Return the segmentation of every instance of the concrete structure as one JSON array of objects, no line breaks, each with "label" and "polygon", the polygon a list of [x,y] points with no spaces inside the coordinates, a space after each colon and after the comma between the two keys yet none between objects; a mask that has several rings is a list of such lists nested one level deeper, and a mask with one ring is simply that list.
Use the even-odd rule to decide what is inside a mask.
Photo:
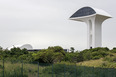
[{"label": "concrete structure", "polygon": [[110,15],[104,11],[103,10],[90,7],[84,7],[80,9],[71,16],[70,19],[72,20],[84,22],[87,24],[87,44],[88,50],[90,48],[101,47],[102,46],[102,42],[101,44],[102,41],[102,37],[101,39],[102,35],[102,26],[101,26],[104,20],[109,19],[107,18],[111,18],[111,15]]},{"label": "concrete structure", "polygon": [[25,44],[23,45],[12,45],[14,46],[7,48],[10,50],[12,48],[16,47],[17,48],[24,49],[24,48],[28,50],[30,49],[34,49],[33,48],[30,44]]}]

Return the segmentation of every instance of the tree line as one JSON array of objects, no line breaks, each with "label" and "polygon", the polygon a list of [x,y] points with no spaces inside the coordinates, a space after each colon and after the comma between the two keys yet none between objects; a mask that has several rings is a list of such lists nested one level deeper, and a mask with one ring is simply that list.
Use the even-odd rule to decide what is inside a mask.
[{"label": "tree line", "polygon": [[27,49],[23,49],[17,48],[16,47],[9,49],[11,50],[5,49],[4,50],[1,46],[0,49],[0,59],[4,59],[14,61],[21,60],[30,62],[34,62],[37,61],[41,63],[54,63],[63,61],[70,62],[75,62],[75,63],[89,60],[93,60],[102,58],[106,57],[106,59],[108,55],[113,56],[112,53],[116,53],[116,48],[114,48],[110,50],[109,48],[105,47],[100,47],[91,49],[87,49],[80,51],[74,51],[76,50],[72,47],[70,48],[70,52],[65,52],[61,46],[52,46],[50,47],[46,48],[48,49],[43,49],[39,51],[31,52],[27,51]]}]

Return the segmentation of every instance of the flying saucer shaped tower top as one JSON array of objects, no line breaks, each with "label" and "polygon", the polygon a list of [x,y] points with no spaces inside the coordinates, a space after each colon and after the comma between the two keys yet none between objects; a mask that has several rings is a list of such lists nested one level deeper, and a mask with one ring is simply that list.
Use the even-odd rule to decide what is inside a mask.
[{"label": "flying saucer shaped tower top", "polygon": [[102,43],[101,42],[102,38],[101,40],[102,34],[102,26],[101,26],[104,20],[109,19],[107,18],[111,18],[111,15],[110,15],[106,12],[100,9],[98,9],[90,7],[84,7],[80,9],[73,14],[70,18],[72,20],[84,22],[87,24],[87,47],[90,48],[101,47]]}]

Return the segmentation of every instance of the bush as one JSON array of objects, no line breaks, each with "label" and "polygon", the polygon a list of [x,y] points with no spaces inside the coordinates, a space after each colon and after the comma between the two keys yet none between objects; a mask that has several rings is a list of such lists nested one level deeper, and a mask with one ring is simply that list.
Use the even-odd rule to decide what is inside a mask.
[{"label": "bush", "polygon": [[4,68],[2,67],[4,66],[0,65],[0,69]]},{"label": "bush", "polygon": [[95,56],[91,59],[97,60],[95,59],[100,59],[102,57],[98,56]]},{"label": "bush", "polygon": [[107,56],[102,60],[112,62],[113,61],[111,57]]},{"label": "bush", "polygon": [[[69,77],[75,77],[76,72],[76,68],[77,69],[75,65],[71,65],[59,64],[55,64],[52,66],[50,66],[44,69],[43,72],[43,73],[47,75],[48,74],[54,74],[55,76],[56,77],[64,77],[64,73],[66,77],[68,76]],[[81,70],[78,70],[79,73],[78,76],[81,75]],[[53,70],[53,71],[52,72],[52,70]]]},{"label": "bush", "polygon": [[110,50],[110,52],[115,53],[116,53],[116,47],[114,47],[114,48]]},{"label": "bush", "polygon": [[112,61],[115,62],[116,62],[116,57],[113,57]]},{"label": "bush", "polygon": [[110,57],[108,56],[106,57],[102,60],[112,62],[116,62],[116,57]]}]

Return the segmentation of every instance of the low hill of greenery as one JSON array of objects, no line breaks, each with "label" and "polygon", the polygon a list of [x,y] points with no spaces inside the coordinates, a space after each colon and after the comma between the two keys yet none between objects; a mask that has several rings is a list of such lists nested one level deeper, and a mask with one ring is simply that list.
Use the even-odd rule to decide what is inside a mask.
[{"label": "low hill of greenery", "polygon": [[114,48],[110,50],[109,48],[105,47],[104,48],[100,47],[91,49],[86,49],[79,52],[78,51],[74,52],[74,48],[72,46],[70,52],[65,52],[62,47],[58,46],[52,46],[54,47],[49,47],[46,49],[41,50],[39,51],[33,52],[29,52],[25,49],[15,48],[15,47],[10,50],[6,49],[4,50],[1,46],[0,51],[0,59],[5,59],[10,61],[14,61],[21,60],[28,62],[33,62],[37,61],[35,62],[46,63],[59,63],[63,62],[68,63],[76,63],[77,65],[90,66],[98,67],[111,68],[116,68],[116,48]]},{"label": "low hill of greenery", "polygon": [[[97,67],[110,68],[116,68],[116,60],[115,62],[116,58],[116,54],[115,53],[111,53],[111,54],[105,57],[98,59],[94,60],[90,60],[77,63],[77,65],[85,66],[92,67]],[[111,55],[113,56],[110,56]]]}]

